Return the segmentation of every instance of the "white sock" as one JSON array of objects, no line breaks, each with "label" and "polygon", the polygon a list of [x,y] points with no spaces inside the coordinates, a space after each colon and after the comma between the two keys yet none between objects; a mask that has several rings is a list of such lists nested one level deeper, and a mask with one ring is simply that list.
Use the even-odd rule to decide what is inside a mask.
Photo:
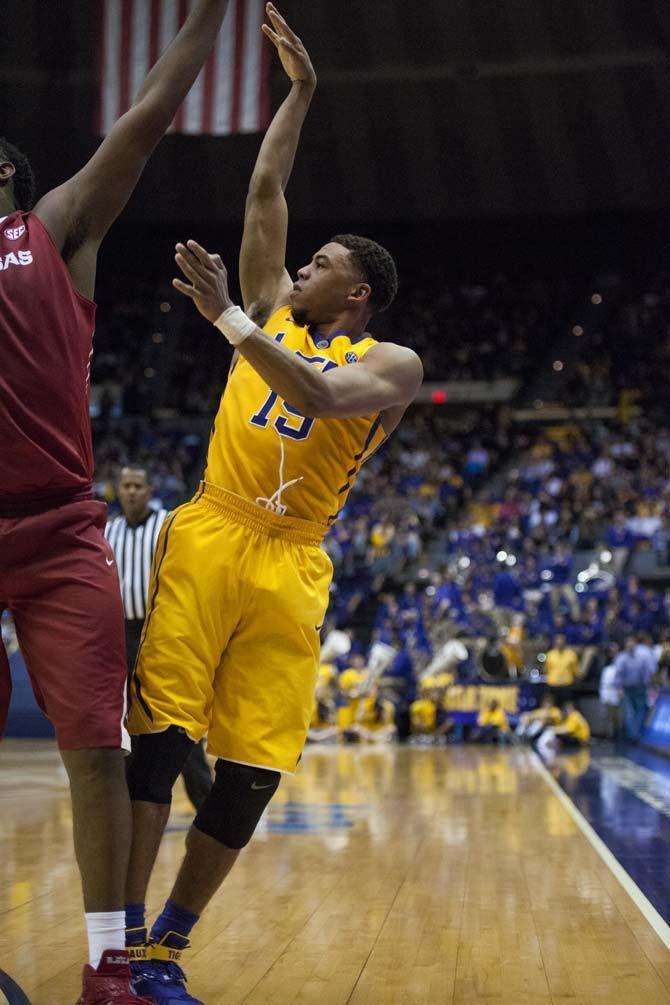
[{"label": "white sock", "polygon": [[548,727],[542,734],[537,743],[537,750],[544,759],[550,757],[553,751],[553,747],[555,740],[554,730]]},{"label": "white sock", "polygon": [[85,913],[88,936],[89,950],[89,961],[91,966],[97,969],[103,952],[107,950],[114,950],[125,949],[125,910],[113,912]]}]

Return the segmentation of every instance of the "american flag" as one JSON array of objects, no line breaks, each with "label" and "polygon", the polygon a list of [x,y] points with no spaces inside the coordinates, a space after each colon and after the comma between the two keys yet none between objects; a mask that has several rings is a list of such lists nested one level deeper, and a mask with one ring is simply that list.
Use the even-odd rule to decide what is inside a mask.
[{"label": "american flag", "polygon": [[[170,131],[188,134],[225,135],[260,131],[269,124],[269,47],[261,31],[264,14],[264,0],[231,0],[212,56],[200,74],[176,116]],[[104,0],[100,54],[100,80],[98,134],[105,135],[120,115],[129,108],[148,71],[176,35],[187,16],[193,0]]]}]

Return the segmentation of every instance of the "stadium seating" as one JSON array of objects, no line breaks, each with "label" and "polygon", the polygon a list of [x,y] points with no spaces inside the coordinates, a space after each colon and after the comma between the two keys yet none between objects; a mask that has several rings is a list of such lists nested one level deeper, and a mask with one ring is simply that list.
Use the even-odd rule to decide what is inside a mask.
[{"label": "stadium seating", "polygon": [[[580,657],[579,677],[589,683],[629,634],[644,634],[660,647],[668,641],[669,596],[664,589],[668,564],[670,425],[650,389],[669,369],[670,280],[663,273],[650,278],[594,277],[587,286],[601,292],[587,296],[573,283],[527,281],[500,276],[488,283],[444,284],[424,273],[381,321],[382,333],[411,345],[423,356],[428,380],[472,381],[514,376],[518,383],[515,399],[508,404],[414,405],[390,441],[367,464],[325,544],[335,568],[329,623],[353,637],[352,653],[365,653],[377,641],[397,652],[396,690],[406,708],[417,696],[417,682],[452,639],[462,640],[468,655],[454,670],[460,682],[520,675],[529,680],[543,679],[545,654],[560,633]],[[156,495],[170,508],[186,497],[199,477],[207,434],[230,356],[176,306],[168,291],[141,289],[102,310],[93,375],[98,493],[113,504],[113,480],[118,467],[130,458],[146,463],[154,473]],[[630,361],[630,338],[638,341],[642,351]]]}]

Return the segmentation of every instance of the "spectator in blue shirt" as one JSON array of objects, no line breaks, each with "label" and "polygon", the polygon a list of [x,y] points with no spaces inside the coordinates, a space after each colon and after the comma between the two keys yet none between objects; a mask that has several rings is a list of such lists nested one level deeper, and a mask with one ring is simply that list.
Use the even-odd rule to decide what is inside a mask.
[{"label": "spectator in blue shirt", "polygon": [[488,451],[477,440],[467,453],[463,469],[466,479],[472,483],[478,483],[485,475],[488,469],[490,460]]},{"label": "spectator in blue shirt", "polygon": [[404,708],[415,698],[415,679],[412,658],[406,646],[395,636],[392,643],[399,648],[390,666],[384,670],[379,682],[381,687],[389,689],[393,692],[390,696],[396,705]]},{"label": "spectator in blue shirt", "polygon": [[639,579],[636,575],[630,575],[625,582],[620,584],[620,593],[626,606],[635,601],[640,602],[643,598],[644,592],[640,584]]},{"label": "spectator in blue shirt", "polygon": [[626,738],[631,742],[638,742],[642,733],[647,713],[647,689],[656,670],[653,654],[646,647],[638,646],[635,636],[629,635],[626,639],[624,650],[615,659],[616,674],[615,686],[622,691],[622,700],[624,716],[624,729]]},{"label": "spectator in blue shirt", "polygon": [[536,558],[532,555],[524,558],[523,562],[518,572],[518,581],[524,592],[524,597],[526,601],[539,602],[543,584],[539,566]]},{"label": "spectator in blue shirt", "polygon": [[435,597],[436,614],[440,616],[447,614],[462,612],[463,608],[463,603],[461,589],[453,577],[447,574],[437,589]]},{"label": "spectator in blue shirt", "polygon": [[545,567],[552,572],[552,583],[556,585],[564,585],[569,582],[573,561],[572,555],[564,545],[560,542],[555,545],[553,553],[545,563]]},{"label": "spectator in blue shirt", "polygon": [[615,514],[612,524],[608,528],[606,540],[609,546],[614,549],[623,548],[629,549],[633,547],[635,543],[635,537],[628,527],[626,526],[625,517],[621,511]]},{"label": "spectator in blue shirt", "polygon": [[500,571],[494,576],[493,585],[494,600],[497,607],[508,608],[512,608],[518,610],[523,610],[523,599],[518,581],[510,572],[504,571]]}]

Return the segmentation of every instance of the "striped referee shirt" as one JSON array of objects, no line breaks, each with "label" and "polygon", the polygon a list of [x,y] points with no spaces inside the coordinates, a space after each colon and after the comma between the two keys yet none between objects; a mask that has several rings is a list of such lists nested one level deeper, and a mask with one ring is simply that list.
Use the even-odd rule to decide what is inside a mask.
[{"label": "striped referee shirt", "polygon": [[144,619],[151,567],[159,532],[168,514],[166,509],[151,511],[143,522],[135,526],[129,525],[122,514],[107,523],[105,530],[105,536],[114,552],[120,581],[123,605],[126,619]]}]

